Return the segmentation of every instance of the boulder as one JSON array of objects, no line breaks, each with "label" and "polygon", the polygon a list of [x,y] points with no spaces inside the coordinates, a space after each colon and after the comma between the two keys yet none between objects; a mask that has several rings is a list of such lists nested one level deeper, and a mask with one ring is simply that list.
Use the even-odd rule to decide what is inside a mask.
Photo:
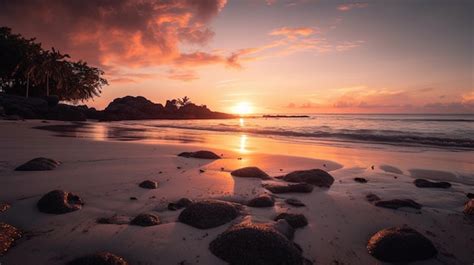
[{"label": "boulder", "polygon": [[220,159],[221,157],[214,153],[210,151],[200,150],[202,151],[190,152],[183,152],[177,155],[179,156],[189,158],[208,159]]},{"label": "boulder", "polygon": [[421,188],[441,188],[446,189],[451,187],[451,184],[448,182],[435,182],[424,179],[415,179],[414,182],[415,186]]},{"label": "boulder", "polygon": [[0,213],[3,212],[4,212],[10,208],[10,204],[9,204],[5,202],[0,202]]},{"label": "boulder", "polygon": [[97,223],[102,224],[111,224],[120,225],[129,224],[131,220],[131,218],[127,216],[119,215],[115,215],[110,217],[105,217],[99,218],[97,219]]},{"label": "boulder", "polygon": [[228,202],[217,200],[204,200],[202,201],[194,202],[184,209],[179,215],[178,220],[181,222],[200,229],[206,229],[216,227],[224,224],[229,222],[237,217],[240,213],[239,208],[236,204]]},{"label": "boulder", "polygon": [[193,203],[193,201],[187,198],[182,198],[177,201],[172,203],[169,203],[168,205],[168,209],[172,211],[175,211],[186,207]]},{"label": "boulder", "polygon": [[283,193],[308,193],[312,192],[314,187],[310,184],[303,183],[293,184],[271,184],[267,183],[262,185],[263,187],[271,192],[276,194]]},{"label": "boulder", "polygon": [[14,245],[15,241],[21,238],[22,236],[22,232],[17,228],[11,225],[1,222],[0,223],[0,256],[2,256]]},{"label": "boulder", "polygon": [[250,178],[270,179],[269,175],[257,167],[245,167],[233,171],[232,170],[231,175],[235,177]]},{"label": "boulder", "polygon": [[368,242],[367,247],[369,253],[376,258],[385,262],[402,263],[411,262],[429,259],[433,257],[438,253],[432,242],[427,238],[412,228],[406,227],[393,227],[381,230],[373,235]]},{"label": "boulder", "polygon": [[39,98],[32,97],[28,98],[12,95],[0,94],[0,105],[2,105],[6,115],[16,115],[22,118],[29,119],[37,119],[43,117],[48,110],[48,104],[46,100]]},{"label": "boulder", "polygon": [[288,213],[281,213],[277,215],[274,220],[277,221],[281,219],[283,219],[287,221],[289,225],[296,229],[296,228],[300,228],[305,226],[308,225],[308,221],[306,217],[302,214]]},{"label": "boulder", "polygon": [[153,214],[145,213],[144,213],[137,215],[130,223],[131,225],[142,226],[150,226],[159,225],[161,222],[158,216],[157,216]]},{"label": "boulder", "polygon": [[380,207],[394,209],[405,207],[417,209],[421,209],[422,205],[419,204],[413,200],[409,199],[393,199],[391,200],[380,200],[375,202],[375,206]]},{"label": "boulder", "polygon": [[354,181],[360,183],[367,183],[368,182],[367,179],[359,177],[354,178]]},{"label": "boulder", "polygon": [[295,230],[285,219],[280,219],[273,222],[272,222],[264,224],[271,228],[276,230],[289,239],[292,240],[294,236]]},{"label": "boulder", "polygon": [[56,106],[52,107],[50,107],[46,113],[44,118],[47,119],[51,120],[68,121],[86,121],[87,119],[86,114],[79,108],[78,107],[65,104],[57,104]]},{"label": "boulder", "polygon": [[43,98],[47,103],[49,107],[53,107],[58,105],[59,101],[59,97],[55,95],[51,95],[47,96],[43,97]]},{"label": "boulder", "polygon": [[146,180],[142,182],[139,185],[139,187],[147,189],[157,189],[158,187],[158,183],[154,181],[150,180]]},{"label": "boulder", "polygon": [[75,211],[81,209],[84,204],[78,196],[71,193],[60,190],[54,190],[44,195],[37,203],[38,210],[44,213],[55,214],[63,214]]},{"label": "boulder", "polygon": [[463,213],[470,216],[474,216],[474,199],[471,199],[467,202],[466,203],[464,207]]},{"label": "boulder", "polygon": [[127,265],[129,264],[126,260],[121,257],[111,253],[107,252],[100,252],[95,254],[89,255],[75,259],[66,264],[71,265]]},{"label": "boulder", "polygon": [[52,170],[59,166],[61,162],[48,158],[41,157],[30,160],[14,169],[17,171],[39,171]]},{"label": "boulder", "polygon": [[210,250],[214,255],[231,264],[236,265],[250,265],[283,264],[301,265],[306,263],[305,259],[300,248],[277,230],[266,224],[260,224],[248,222],[244,222],[233,226],[228,229],[211,242],[209,246]]},{"label": "boulder", "polygon": [[263,194],[259,196],[250,200],[247,204],[247,206],[252,207],[273,207],[274,205],[274,201],[273,197],[272,197],[267,194]]},{"label": "boulder", "polygon": [[324,187],[329,188],[334,182],[334,178],[327,172],[323,170],[319,169],[312,169],[310,170],[305,170],[295,171],[288,174],[282,177],[283,180],[290,182],[305,183],[314,185],[320,187]]},{"label": "boulder", "polygon": [[285,200],[286,203],[292,206],[298,207],[302,207],[307,206],[304,203],[299,200],[295,198],[289,198]]}]

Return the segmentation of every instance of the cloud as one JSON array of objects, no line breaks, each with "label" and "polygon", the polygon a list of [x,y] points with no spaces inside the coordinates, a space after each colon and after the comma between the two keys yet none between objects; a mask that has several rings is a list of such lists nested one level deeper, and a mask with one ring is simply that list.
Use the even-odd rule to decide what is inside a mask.
[{"label": "cloud", "polygon": [[286,38],[293,39],[299,36],[309,36],[315,33],[316,32],[314,28],[308,27],[281,27],[283,28],[279,28],[275,29],[269,33],[269,35],[276,36],[285,36]]},{"label": "cloud", "polygon": [[226,0],[171,0],[167,1],[155,0],[91,0],[85,1],[71,0],[67,1],[55,0],[16,0],[16,1],[0,1],[0,23],[6,26],[12,27],[14,31],[30,37],[36,37],[48,48],[53,45],[58,48],[71,54],[74,58],[86,60],[92,64],[109,66],[114,65],[133,67],[164,65],[173,63],[176,58],[182,57],[179,45],[183,43],[202,45],[206,43],[214,36],[214,32],[207,26],[211,19],[215,17],[226,4]]},{"label": "cloud", "polygon": [[188,82],[194,80],[199,79],[199,78],[195,72],[193,71],[186,70],[182,71],[172,69],[168,71],[168,78],[174,80],[178,80]]},{"label": "cloud", "polygon": [[351,3],[341,4],[337,6],[337,9],[340,11],[344,12],[349,11],[353,9],[360,8],[364,8],[368,6],[368,3],[362,2],[354,2],[356,3]]}]

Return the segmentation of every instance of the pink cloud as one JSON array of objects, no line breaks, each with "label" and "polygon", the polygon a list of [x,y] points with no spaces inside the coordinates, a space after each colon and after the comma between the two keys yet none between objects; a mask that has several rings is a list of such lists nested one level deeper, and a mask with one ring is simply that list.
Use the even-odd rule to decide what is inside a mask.
[{"label": "pink cloud", "polygon": [[341,4],[337,6],[337,9],[340,11],[344,12],[349,11],[353,9],[360,8],[364,8],[368,6],[368,3],[362,2],[354,2],[356,3],[351,3]]}]

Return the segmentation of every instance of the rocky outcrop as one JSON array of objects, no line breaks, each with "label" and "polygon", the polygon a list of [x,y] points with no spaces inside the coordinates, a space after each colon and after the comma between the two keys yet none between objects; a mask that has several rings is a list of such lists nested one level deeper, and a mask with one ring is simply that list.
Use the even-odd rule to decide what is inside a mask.
[{"label": "rocky outcrop", "polygon": [[60,162],[53,159],[41,157],[30,160],[14,169],[17,171],[41,171],[52,170],[59,166]]},{"label": "rocky outcrop", "polygon": [[75,211],[81,209],[84,204],[80,198],[80,197],[71,193],[60,190],[53,190],[45,195],[38,201],[37,206],[39,210],[44,213],[55,214],[63,214]]},{"label": "rocky outcrop", "polygon": [[268,174],[264,172],[264,171],[257,167],[245,167],[232,171],[231,174],[232,176],[246,178],[254,178],[267,179],[271,179]]},{"label": "rocky outcrop", "polygon": [[142,226],[147,227],[145,226],[150,226],[159,225],[161,222],[158,216],[157,216],[153,214],[145,213],[144,213],[137,215],[130,223],[131,225]]},{"label": "rocky outcrop", "polygon": [[233,226],[226,230],[210,243],[209,248],[212,253],[223,260],[231,264],[240,265],[286,264],[299,265],[307,264],[302,254],[302,250],[298,247],[284,235],[271,226],[266,224],[251,223],[247,221]]},{"label": "rocky outcrop", "polygon": [[414,182],[415,186],[419,188],[439,188],[446,189],[451,187],[451,184],[448,182],[436,182],[424,179],[415,179]]},{"label": "rocky outcrop", "polygon": [[233,203],[217,200],[202,200],[204,201],[195,202],[191,204],[182,211],[177,219],[181,222],[200,229],[206,229],[216,227],[224,224],[236,218],[240,213],[238,207]]},{"label": "rocky outcrop", "polygon": [[11,225],[4,223],[0,222],[0,256],[2,256],[12,247],[16,240],[20,239],[22,236],[22,232],[17,228]]},{"label": "rocky outcrop", "polygon": [[367,247],[368,252],[373,256],[378,259],[385,262],[402,263],[411,262],[429,259],[433,257],[438,253],[432,242],[427,238],[412,228],[406,227],[393,227],[391,228],[383,229],[372,236],[368,242]]},{"label": "rocky outcrop", "polygon": [[95,254],[89,255],[75,259],[66,264],[68,265],[128,265],[129,263],[123,258],[111,253],[107,252],[100,252]]},{"label": "rocky outcrop", "polygon": [[200,150],[201,151],[191,152],[183,152],[179,154],[177,156],[189,158],[208,159],[220,159],[221,157],[214,153],[210,151]]},{"label": "rocky outcrop", "polygon": [[303,183],[291,184],[282,184],[269,183],[261,185],[263,186],[263,187],[271,192],[276,194],[283,193],[309,193],[313,191],[314,187],[310,184]]},{"label": "rocky outcrop", "polygon": [[283,180],[290,182],[294,182],[311,184],[315,186],[329,188],[334,182],[334,178],[327,172],[323,170],[319,169],[313,169],[309,170],[305,170],[295,171],[288,174],[282,177]]}]

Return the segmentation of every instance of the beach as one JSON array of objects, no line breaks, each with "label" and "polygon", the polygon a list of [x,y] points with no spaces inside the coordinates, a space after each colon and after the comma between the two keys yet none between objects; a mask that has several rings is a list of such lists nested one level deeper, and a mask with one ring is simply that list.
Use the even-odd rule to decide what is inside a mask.
[{"label": "beach", "polygon": [[[388,227],[408,225],[429,238],[438,250],[437,257],[415,264],[472,264],[474,255],[470,247],[474,242],[473,220],[462,212],[467,199],[466,194],[474,192],[474,152],[470,150],[456,150],[404,147],[395,144],[384,149],[367,143],[352,145],[321,142],[283,141],[276,137],[266,137],[260,134],[236,132],[191,131],[184,128],[167,128],[161,133],[141,131],[139,126],[120,127],[110,123],[85,122],[81,124],[68,122],[31,120],[27,121],[0,121],[0,201],[9,203],[11,208],[0,214],[0,221],[13,225],[25,231],[25,235],[0,260],[0,264],[63,264],[77,257],[100,251],[109,251],[123,257],[131,264],[227,264],[209,251],[210,242],[232,225],[246,219],[256,222],[271,222],[277,214],[284,212],[304,214],[308,220],[308,225],[295,231],[294,241],[302,248],[304,257],[316,264],[385,264],[369,254],[366,248],[367,242],[374,233]],[[281,181],[276,179],[269,180],[237,178],[229,174],[233,170],[249,166],[257,166],[274,178],[296,170],[319,168],[328,172],[336,179],[330,188],[315,187],[311,193],[274,194],[275,206],[266,208],[244,207],[243,214],[230,222],[215,228],[201,230],[177,221],[179,211],[168,211],[167,204],[184,197],[194,200],[217,199],[244,204],[259,194],[270,193],[262,184]],[[45,214],[37,210],[36,203],[45,193],[56,189],[70,191],[80,196],[84,202],[82,210],[60,215]],[[132,217],[145,212],[152,212],[161,218],[161,225],[147,227],[133,226],[126,224],[97,224],[97,218],[119,215]],[[35,157],[46,157],[61,161],[61,165],[53,171],[14,172],[15,167]],[[404,208],[392,209],[377,207],[366,199],[367,194],[374,194],[383,199],[411,199],[422,205],[421,209]],[[452,183],[450,189],[418,188],[412,183],[417,177]],[[179,152],[209,150],[221,156],[217,161],[178,157]],[[142,189],[137,184],[148,179],[158,181],[158,189]],[[284,203],[286,198],[297,198],[307,206],[297,208]],[[355,182],[356,177],[367,179],[367,183]],[[51,126],[46,130],[33,129],[40,126]]]}]

